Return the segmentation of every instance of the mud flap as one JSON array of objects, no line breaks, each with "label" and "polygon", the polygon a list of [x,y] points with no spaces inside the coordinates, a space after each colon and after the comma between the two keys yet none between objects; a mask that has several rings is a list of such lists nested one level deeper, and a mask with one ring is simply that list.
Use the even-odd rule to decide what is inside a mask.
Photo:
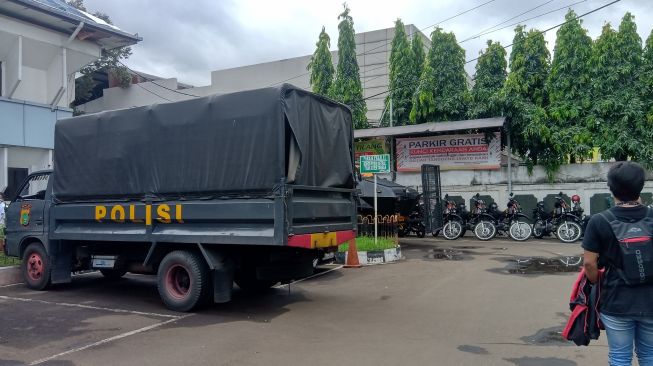
[{"label": "mud flap", "polygon": [[203,244],[198,244],[199,247],[212,273],[214,303],[225,303],[231,301],[233,287],[234,275],[234,267],[233,260],[222,252],[202,245]]},{"label": "mud flap", "polygon": [[57,240],[58,241],[50,241],[48,251],[50,260],[52,265],[51,268],[51,284],[71,283],[72,259],[73,255],[72,246]]}]

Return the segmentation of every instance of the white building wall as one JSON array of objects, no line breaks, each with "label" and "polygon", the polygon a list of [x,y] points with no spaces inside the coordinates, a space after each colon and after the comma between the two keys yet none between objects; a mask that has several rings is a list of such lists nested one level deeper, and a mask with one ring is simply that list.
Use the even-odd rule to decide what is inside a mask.
[{"label": "white building wall", "polygon": [[[215,71],[211,72],[211,85],[202,87],[180,90],[180,92],[201,96],[217,93],[226,93],[259,88],[280,84],[286,82],[305,89],[310,90],[308,66],[311,55],[297,57]],[[365,98],[387,91],[389,83],[388,75],[389,71],[388,65],[394,28],[378,30],[356,34],[355,39],[363,93]],[[167,102],[164,98],[174,101],[187,99],[188,96],[170,91],[151,83],[144,83],[124,88],[117,87],[105,89],[103,97],[78,107],[79,110],[89,113]],[[366,100],[368,108],[367,118],[373,123],[379,120],[384,109],[386,94],[382,94]],[[421,36],[426,48],[430,47],[430,40],[413,25],[406,25],[406,33],[410,36]],[[176,89],[176,82],[169,84],[173,78],[164,80],[156,80],[157,84],[163,84],[167,87]],[[336,67],[338,59],[337,51],[332,51],[332,61]],[[333,45],[337,45],[337,34],[332,40]],[[145,88],[161,96],[157,96],[144,90]]]}]

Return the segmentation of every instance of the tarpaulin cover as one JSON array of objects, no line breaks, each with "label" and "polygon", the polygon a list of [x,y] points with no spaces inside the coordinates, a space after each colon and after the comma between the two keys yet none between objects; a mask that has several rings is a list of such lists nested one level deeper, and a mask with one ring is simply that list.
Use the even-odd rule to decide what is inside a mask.
[{"label": "tarpaulin cover", "polygon": [[353,188],[352,133],[351,113],[347,107],[285,83],[283,86],[204,97],[183,101],[81,116],[58,121],[55,128],[55,138],[53,195],[60,201],[123,197],[129,198],[170,197],[218,192],[244,194],[248,191],[271,192],[274,187],[285,181],[307,186]]}]

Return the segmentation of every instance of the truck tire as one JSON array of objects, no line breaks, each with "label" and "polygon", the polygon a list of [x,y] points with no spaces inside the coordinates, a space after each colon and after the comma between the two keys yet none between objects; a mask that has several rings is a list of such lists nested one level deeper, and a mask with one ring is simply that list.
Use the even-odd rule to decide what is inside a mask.
[{"label": "truck tire", "polygon": [[51,264],[48,256],[42,244],[40,243],[31,243],[25,250],[23,254],[21,266],[22,277],[28,288],[41,291],[47,289],[50,285]]},{"label": "truck tire", "polygon": [[100,269],[101,274],[106,278],[108,279],[115,280],[122,278],[127,272],[126,270],[122,269],[117,269],[113,268],[115,269]]},{"label": "truck tire", "polygon": [[182,312],[188,312],[201,305],[208,299],[211,290],[210,271],[203,257],[198,254],[189,251],[177,250],[166,255],[159,266],[157,278],[157,285],[160,296],[166,306],[172,310]]}]

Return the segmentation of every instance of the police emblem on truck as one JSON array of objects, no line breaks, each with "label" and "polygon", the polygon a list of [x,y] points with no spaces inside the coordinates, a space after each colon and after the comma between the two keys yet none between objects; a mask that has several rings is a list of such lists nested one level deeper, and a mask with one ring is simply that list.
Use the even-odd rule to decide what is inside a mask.
[{"label": "police emblem on truck", "polygon": [[152,221],[155,220],[161,223],[168,224],[174,222],[179,223],[183,223],[183,208],[181,204],[170,205],[166,204],[153,205],[147,204],[143,206],[129,205],[115,205],[111,206],[95,205],[95,220],[99,222],[108,221],[119,223],[131,222],[132,223],[143,223],[148,226],[152,225]]},{"label": "police emblem on truck", "polygon": [[31,210],[32,206],[29,204],[24,204],[21,206],[20,217],[20,224],[23,226],[28,226],[30,222],[31,214]]}]

